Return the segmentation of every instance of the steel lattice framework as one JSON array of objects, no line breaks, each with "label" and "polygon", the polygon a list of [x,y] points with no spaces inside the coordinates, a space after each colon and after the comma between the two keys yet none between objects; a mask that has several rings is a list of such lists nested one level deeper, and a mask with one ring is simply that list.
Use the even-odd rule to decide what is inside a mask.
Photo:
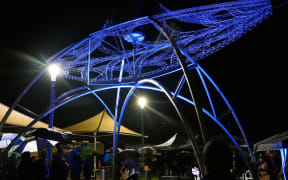
[{"label": "steel lattice framework", "polygon": [[[248,148],[252,163],[255,159],[247,139],[236,114],[226,98],[212,79],[197,62],[214,53],[235,41],[272,14],[272,8],[269,0],[241,0],[236,1],[195,7],[176,11],[171,11],[161,14],[137,19],[100,30],[91,34],[86,38],[63,49],[47,60],[47,64],[57,63],[61,65],[66,78],[86,83],[87,85],[74,89],[61,95],[50,105],[48,109],[44,112],[29,125],[22,130],[9,146],[7,150],[12,146],[14,142],[34,124],[60,107],[76,99],[92,93],[103,105],[115,121],[113,149],[113,158],[117,147],[119,131],[126,106],[133,92],[138,88],[146,89],[164,93],[173,106],[184,127],[186,133],[191,142],[194,153],[201,170],[205,173],[200,152],[192,129],[182,116],[182,112],[175,101],[185,101],[194,106],[204,141],[205,137],[202,131],[201,118],[206,116],[213,120],[231,139],[239,150],[249,168],[250,164],[241,149],[239,144],[228,130],[218,119],[220,113],[215,110],[213,101],[206,83],[210,83],[222,98],[238,126]],[[210,105],[209,109],[204,108],[195,98],[191,84],[191,76],[187,71],[194,71],[199,77]],[[183,75],[174,91],[167,89],[163,83],[157,81],[156,78],[170,74],[177,71],[182,71]],[[14,108],[33,85],[47,70],[46,68],[30,82],[6,113],[0,124],[0,131]],[[117,94],[114,113],[97,93],[115,88]],[[121,88],[130,88],[119,113],[118,108]],[[184,83],[187,83],[191,97],[189,98],[181,96],[180,92]],[[113,176],[115,173],[115,157],[113,163]],[[103,85],[93,89],[94,85]]]},{"label": "steel lattice framework", "polygon": [[[64,69],[67,78],[80,81],[99,84],[108,83],[118,83],[122,60],[125,60],[123,66],[122,82],[133,82],[145,78],[152,78],[164,75],[181,69],[171,45],[167,39],[160,36],[158,31],[153,25],[149,17],[144,17],[103,29],[91,34],[87,38],[67,49],[66,53],[56,60]],[[177,46],[187,53],[196,61],[198,61],[230,44],[269,16],[272,12],[270,2],[266,0],[246,0],[242,1],[238,1],[204,6],[175,11],[171,11],[166,13],[152,16],[152,18],[160,22],[163,27],[169,32],[169,36],[177,43]],[[136,31],[140,31],[144,33],[145,37],[144,41],[127,42],[124,37]],[[192,64],[187,58],[186,62],[188,66]]]}]

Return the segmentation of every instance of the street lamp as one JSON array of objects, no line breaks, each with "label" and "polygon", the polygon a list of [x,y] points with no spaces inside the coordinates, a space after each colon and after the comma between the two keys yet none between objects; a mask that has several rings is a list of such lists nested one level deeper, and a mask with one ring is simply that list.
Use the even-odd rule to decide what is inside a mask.
[{"label": "street lamp", "polygon": [[[48,70],[51,76],[51,82],[50,99],[50,105],[51,107],[54,103],[55,99],[55,84],[57,75],[60,73],[60,69],[59,65],[55,64],[51,64],[48,68]],[[54,112],[52,111],[49,115],[49,124],[48,128],[53,128],[53,122],[54,116]]]},{"label": "street lamp", "polygon": [[[48,70],[51,76],[51,81],[50,98],[50,107],[53,106],[55,99],[55,90],[56,78],[58,74],[59,74],[61,70],[59,66],[56,64],[51,64],[50,66],[49,64]],[[49,123],[48,128],[53,128],[54,112],[53,110],[49,115]],[[51,151],[52,151],[51,147],[48,147],[47,151],[49,161],[51,158]]]},{"label": "street lamp", "polygon": [[138,103],[142,111],[141,112],[141,123],[142,133],[141,131],[142,135],[142,146],[144,146],[144,122],[143,118],[144,120],[143,115],[144,108],[147,103],[147,102],[146,98],[142,97],[141,97],[139,98],[138,99]]}]

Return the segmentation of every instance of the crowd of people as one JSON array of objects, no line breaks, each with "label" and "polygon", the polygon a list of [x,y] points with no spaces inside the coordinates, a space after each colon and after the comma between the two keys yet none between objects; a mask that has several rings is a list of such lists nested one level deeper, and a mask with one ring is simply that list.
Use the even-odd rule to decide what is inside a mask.
[{"label": "crowd of people", "polygon": [[[81,174],[86,180],[90,180],[93,168],[94,155],[86,156],[84,160],[80,156],[79,150],[75,149],[66,155],[65,154],[61,144],[56,144],[57,150],[49,159],[46,149],[40,151],[37,157],[31,156],[30,152],[23,152],[19,159],[14,153],[10,156],[8,161],[4,165],[0,163],[0,179],[7,180],[27,179],[34,180],[65,180],[69,179],[76,180],[80,180]],[[138,180],[140,173],[145,176],[147,180],[150,180],[153,176],[159,179],[163,176],[185,176],[199,178],[197,165],[192,152],[186,151],[166,151],[158,152],[154,151],[151,153],[142,154],[132,153],[126,157],[118,156],[116,163],[116,174],[115,179],[126,180]],[[241,176],[245,170],[245,164],[239,165],[240,159],[235,156],[229,147],[223,141],[213,140],[205,144],[202,155],[204,164],[206,171],[205,176],[202,177],[203,180],[218,179],[233,180]],[[256,174],[260,180],[275,180],[280,178],[281,174],[281,160],[279,154],[275,151],[268,151],[264,153],[257,154]],[[112,179],[112,155],[110,154],[105,164],[102,164],[107,168],[105,178],[108,180]],[[191,172],[193,168],[194,173]]]},{"label": "crowd of people", "polygon": [[[141,174],[145,176],[145,179],[149,180],[153,178],[160,179],[164,176],[182,176],[199,178],[199,168],[193,155],[193,152],[189,151],[180,150],[171,150],[167,151],[163,151],[141,154],[134,154],[130,156],[126,157],[121,157],[121,155],[117,158],[116,165],[116,175],[115,179],[126,180],[135,180],[139,179],[139,175]],[[218,178],[223,179],[232,179],[235,177],[231,170],[233,167],[233,154],[228,147],[224,144],[220,142],[216,141],[212,141],[206,145],[203,152],[204,161],[206,166],[207,172],[207,176],[202,178],[206,180]],[[110,154],[110,158],[107,163],[108,166],[111,167],[112,156]],[[110,169],[108,175],[107,179],[109,180],[112,178]],[[192,169],[194,169],[194,174],[192,174]],[[219,166],[219,162],[221,162],[221,166]]]},{"label": "crowd of people", "polygon": [[69,156],[66,156],[60,143],[56,145],[57,150],[52,155],[50,159],[46,149],[41,150],[38,154],[38,156],[31,156],[31,153],[28,151],[22,153],[20,158],[17,158],[16,154],[11,155],[6,163],[0,163],[2,166],[0,170],[0,180],[22,180],[26,179],[33,180],[64,180],[69,179],[76,180],[80,180],[80,175],[82,172],[86,180],[90,180],[91,178],[93,166],[93,156],[87,156],[83,161],[80,156],[80,152],[76,149],[69,154]]}]

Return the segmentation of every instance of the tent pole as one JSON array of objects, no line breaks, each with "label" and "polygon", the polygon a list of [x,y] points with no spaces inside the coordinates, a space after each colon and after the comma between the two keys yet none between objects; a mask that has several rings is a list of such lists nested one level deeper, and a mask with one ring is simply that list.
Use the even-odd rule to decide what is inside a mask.
[{"label": "tent pole", "polygon": [[94,169],[97,169],[97,163],[96,154],[96,150],[97,146],[96,148],[97,144],[97,138],[96,134],[97,136],[97,131],[95,131],[93,132],[94,140],[94,150],[93,154],[94,164]]}]

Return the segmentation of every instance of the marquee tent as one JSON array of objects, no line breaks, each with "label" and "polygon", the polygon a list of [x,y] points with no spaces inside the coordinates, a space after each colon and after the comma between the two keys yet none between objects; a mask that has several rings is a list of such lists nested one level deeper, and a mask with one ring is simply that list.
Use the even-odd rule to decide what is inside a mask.
[{"label": "marquee tent", "polygon": [[[92,117],[88,119],[65,128],[64,129],[68,131],[75,132],[88,132],[95,133],[100,132],[109,133],[113,133],[114,129],[114,121],[110,115],[104,110],[103,111]],[[138,133],[127,128],[121,125],[120,132],[120,134],[138,136],[142,136],[142,134]]]},{"label": "marquee tent", "polygon": [[285,165],[287,157],[288,139],[288,131],[285,131],[272,136],[261,141],[255,144],[254,145],[254,151],[256,152],[260,151],[273,150],[279,150],[281,155],[282,164],[282,168],[284,177],[285,180],[287,179],[286,176],[285,169],[286,169]]},{"label": "marquee tent", "polygon": [[[6,122],[6,124],[19,126],[23,126],[24,127],[31,123],[34,119],[33,118],[29,116],[19,112],[15,110],[14,109],[8,118]],[[0,104],[0,118],[1,122],[3,118],[4,117],[6,112],[8,111],[9,107],[1,103]],[[48,128],[48,124],[38,121],[40,122],[35,123],[32,127],[33,128]],[[54,128],[54,129],[59,131],[63,131],[62,129],[55,127]]]},{"label": "marquee tent", "polygon": [[255,144],[254,145],[254,151],[258,152],[259,151],[274,150],[278,150],[284,148],[288,148],[288,131],[285,131],[272,136],[268,138],[264,139],[260,141]]},{"label": "marquee tent", "polygon": [[[111,116],[107,113],[105,109],[103,111],[92,117],[88,119],[70,126],[65,128],[64,129],[68,131],[75,132],[80,132],[93,133],[94,139],[94,149],[96,152],[96,146],[97,142],[96,141],[97,133],[99,132],[110,133],[110,134],[114,132],[114,121]],[[121,125],[120,130],[120,134],[125,135],[139,136],[139,137],[143,135],[141,134],[140,134],[125,127]],[[96,167],[96,159],[94,156],[94,167]]]}]

